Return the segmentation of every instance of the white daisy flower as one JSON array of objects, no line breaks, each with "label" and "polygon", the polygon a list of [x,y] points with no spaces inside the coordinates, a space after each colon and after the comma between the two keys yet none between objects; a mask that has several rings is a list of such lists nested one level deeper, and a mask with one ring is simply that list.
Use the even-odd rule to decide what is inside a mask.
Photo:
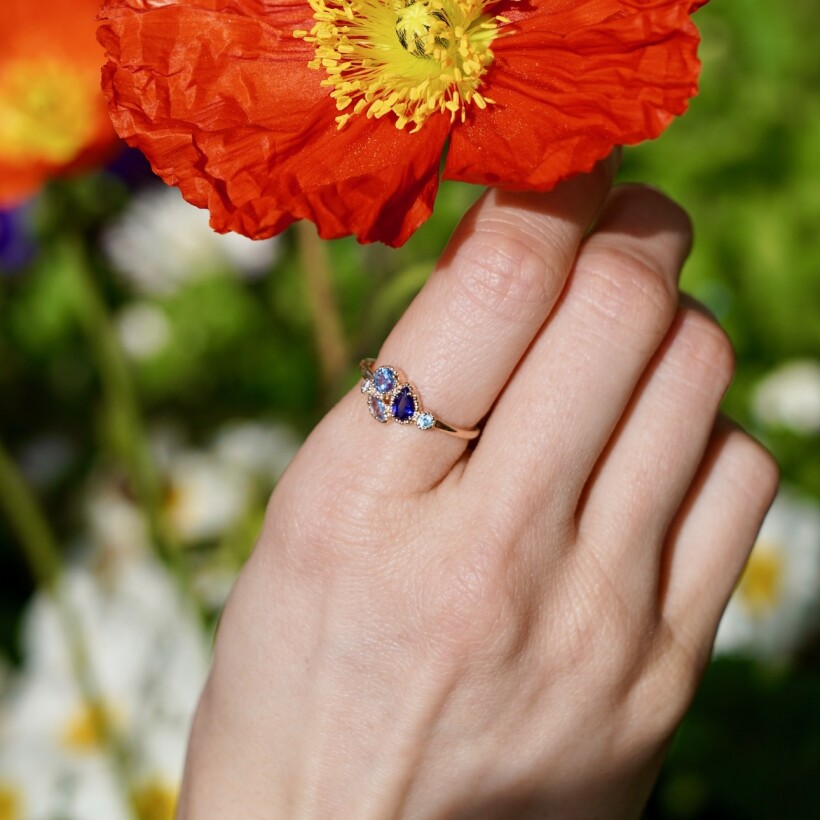
[{"label": "white daisy flower", "polygon": [[166,511],[181,540],[188,542],[218,537],[250,511],[258,501],[263,502],[301,445],[300,437],[290,428],[280,423],[255,420],[234,420],[226,423],[219,429],[209,444],[197,449],[187,446],[180,431],[173,428],[156,428],[151,435],[151,449],[168,488]]},{"label": "white daisy flower", "polygon": [[84,511],[91,541],[94,545],[95,555],[103,565],[148,556],[152,552],[147,523],[144,514],[133,499],[127,495],[122,486],[109,477],[98,477],[90,483],[84,499]]},{"label": "white daisy flower", "polygon": [[[88,667],[98,687],[97,701],[89,704],[78,687],[62,618],[53,600],[40,593],[35,598],[24,620],[24,669],[4,703],[4,718],[0,724],[0,802],[10,806],[5,816],[30,818],[75,817],[87,820],[117,820],[133,816],[127,807],[126,789],[132,793],[143,817],[171,818],[180,785],[189,725],[208,667],[208,646],[201,626],[185,604],[167,572],[150,558],[117,564],[103,579],[81,566],[67,569],[59,590],[71,604],[87,655]],[[127,754],[130,781],[124,788],[104,740],[100,724],[101,714],[117,733]]]},{"label": "white daisy flower", "polygon": [[770,427],[783,427],[802,435],[811,435],[820,432],[820,362],[813,360],[797,360],[785,364],[773,371],[760,381],[752,395],[752,407],[757,420]]},{"label": "white daisy flower", "polygon": [[123,349],[127,355],[138,361],[150,359],[162,352],[171,340],[171,325],[163,311],[155,305],[147,302],[135,302],[122,309],[115,318],[116,329]]},{"label": "white daisy flower", "polygon": [[299,439],[291,429],[283,425],[256,421],[237,421],[224,425],[216,436],[214,443],[214,452],[226,462],[262,479],[272,487],[279,478],[295,454],[300,445]]},{"label": "white daisy flower", "polygon": [[253,487],[249,476],[240,469],[207,452],[187,451],[173,456],[167,470],[168,492],[165,509],[169,522],[181,540],[188,543],[219,537],[246,514],[253,500]]},{"label": "white daisy flower", "polygon": [[781,490],[766,518],[745,570],[720,623],[715,645],[715,654],[735,654],[774,660],[784,660],[818,629],[820,610],[820,505]]},{"label": "white daisy flower", "polygon": [[177,188],[157,185],[137,193],[124,211],[102,236],[102,246],[112,266],[125,276],[138,292],[149,294],[170,294],[188,281],[226,271],[233,271],[243,276],[254,277],[263,274],[271,267],[279,253],[279,239],[252,240],[238,234],[218,234],[210,228],[208,212],[186,202]]},{"label": "white daisy flower", "polygon": [[9,716],[0,731],[0,793],[4,788],[13,794],[14,811],[4,816],[24,818],[81,817],[117,820],[128,818],[127,803],[112,760],[104,750],[95,711],[86,706],[72,679],[49,678],[35,673],[25,673],[8,699]]}]

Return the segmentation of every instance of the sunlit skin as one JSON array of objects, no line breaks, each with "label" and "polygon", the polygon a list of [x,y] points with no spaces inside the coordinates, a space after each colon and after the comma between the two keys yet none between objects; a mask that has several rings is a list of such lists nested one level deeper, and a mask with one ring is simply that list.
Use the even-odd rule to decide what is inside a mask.
[{"label": "sunlit skin", "polygon": [[678,292],[678,277],[691,243],[690,223],[682,210],[654,190],[629,185],[610,191],[612,162],[545,195],[490,193],[467,215],[428,281],[377,354],[377,361],[403,369],[432,413],[463,429],[484,425],[475,445],[437,431],[373,420],[358,383],[321,422],[292,462],[272,497],[262,535],[228,602],[218,634],[213,667],[194,721],[181,804],[181,818],[354,818],[358,820],[470,818],[588,820],[639,817],[672,734],[690,703],[711,652],[715,630],[775,492],[778,472],[768,452],[718,414],[733,368],[731,344],[707,311]]}]

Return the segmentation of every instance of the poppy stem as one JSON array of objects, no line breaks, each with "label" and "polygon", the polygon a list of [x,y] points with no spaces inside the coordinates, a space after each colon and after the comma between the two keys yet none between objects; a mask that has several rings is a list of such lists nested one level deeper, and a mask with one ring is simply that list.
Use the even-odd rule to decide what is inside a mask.
[{"label": "poppy stem", "polygon": [[341,319],[332,286],[332,270],[326,245],[319,236],[314,225],[305,219],[296,224],[300,260],[305,277],[309,307],[313,318],[313,330],[316,347],[325,384],[334,389],[345,376],[350,364],[348,346],[343,332]]}]

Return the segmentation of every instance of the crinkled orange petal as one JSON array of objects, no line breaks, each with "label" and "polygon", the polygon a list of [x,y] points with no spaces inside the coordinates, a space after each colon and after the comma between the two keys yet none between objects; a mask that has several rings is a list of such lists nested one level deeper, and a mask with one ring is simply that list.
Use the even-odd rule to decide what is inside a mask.
[{"label": "crinkled orange petal", "polygon": [[361,240],[400,245],[430,215],[436,191],[439,160],[450,124],[437,116],[426,125],[423,138],[397,130],[391,121],[356,118],[340,131],[335,126],[337,112],[319,73],[307,66],[314,56],[313,47],[293,37],[292,31],[312,27],[312,12],[305,0],[253,0],[189,0],[184,4],[156,6],[148,0],[109,0],[104,5],[100,38],[110,57],[102,81],[118,134],[145,152],[157,173],[168,183],[178,185],[189,202],[210,209],[212,226],[219,231],[233,230],[255,238],[271,237],[299,217],[313,220],[324,238],[354,234]]},{"label": "crinkled orange petal", "polygon": [[379,120],[354,113],[340,131],[323,72],[307,67],[314,57],[313,46],[293,36],[294,30],[309,31],[315,22],[309,0],[104,0],[100,38],[109,53],[103,83],[117,131],[148,156],[158,174],[181,188],[188,201],[210,209],[213,227],[262,238],[277,233],[295,219],[311,218],[326,238],[354,233],[360,240],[401,244],[430,213],[436,191],[439,154],[449,134],[451,141],[445,172],[451,178],[512,188],[547,189],[568,175],[587,170],[615,146],[657,136],[696,91],[698,37],[689,15],[706,0],[502,0],[487,7],[510,18],[492,44],[495,57],[482,79],[481,94],[494,101],[484,109],[468,106],[466,121],[433,114],[416,133],[397,129],[391,112]]},{"label": "crinkled orange petal", "polygon": [[440,159],[450,126],[449,118],[438,114],[426,122],[423,138],[398,129],[387,117],[378,120],[359,117],[352,120],[339,132],[334,121],[336,110],[329,100],[317,107],[317,119],[305,132],[283,151],[265,189],[278,201],[286,203],[295,218],[307,218],[315,222],[322,238],[335,238],[353,234],[362,242],[379,241],[392,246],[402,245],[431,214],[438,187]]},{"label": "crinkled orange petal", "polygon": [[549,189],[562,179],[589,170],[616,145],[631,144],[657,136],[687,105],[688,100],[696,93],[699,64],[696,53],[699,37],[689,15],[706,0],[531,0],[525,6],[504,11],[513,21],[493,43],[494,61],[486,76],[482,93],[496,102],[453,130],[445,171],[447,178],[517,189]]}]

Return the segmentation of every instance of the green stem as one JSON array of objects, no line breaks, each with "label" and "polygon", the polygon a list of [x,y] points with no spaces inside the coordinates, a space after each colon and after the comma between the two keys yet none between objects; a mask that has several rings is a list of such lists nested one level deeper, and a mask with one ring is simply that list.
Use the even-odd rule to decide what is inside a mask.
[{"label": "green stem", "polygon": [[78,315],[92,350],[100,379],[113,442],[123,461],[134,490],[147,517],[153,540],[163,561],[172,566],[179,560],[179,553],[163,517],[162,510],[163,491],[160,476],[152,458],[129,368],[105,304],[92,274],[82,242],[76,239],[66,241],[61,248],[65,268],[72,275],[78,300]]},{"label": "green stem", "polygon": [[163,508],[164,485],[152,455],[130,369],[108,310],[92,273],[84,245],[77,239],[65,241],[62,247],[63,262],[73,278],[78,299],[78,314],[93,353],[101,383],[112,442],[122,461],[148,524],[152,543],[159,557],[172,572],[182,593],[190,606],[205,624],[207,619],[182,560],[182,549],[166,518]]},{"label": "green stem", "polygon": [[59,583],[62,572],[62,557],[56,539],[38,502],[0,440],[0,505],[4,510],[11,528],[16,534],[34,580],[52,599],[58,611],[71,657],[73,671],[84,702],[94,710],[95,721],[105,747],[110,755],[126,802],[136,817],[136,811],[131,784],[128,752],[104,709],[100,707],[103,701],[89,658],[79,617],[63,586]]},{"label": "green stem", "polygon": [[34,578],[40,586],[48,590],[54,590],[61,571],[61,557],[55,541],[47,524],[21,475],[0,442],[0,505],[4,507],[10,526],[17,532],[24,555]]},{"label": "green stem", "polygon": [[336,301],[333,293],[331,267],[327,249],[312,223],[304,220],[296,224],[300,258],[307,288],[308,300],[313,319],[313,330],[319,359],[326,385],[335,388],[345,376],[349,365],[349,354]]},{"label": "green stem", "polygon": [[30,492],[26,483],[0,441],[0,504],[4,508],[9,523],[18,536],[25,557],[35,581],[46,590],[52,591],[55,587],[61,571],[61,556],[55,540],[36,502]]}]

